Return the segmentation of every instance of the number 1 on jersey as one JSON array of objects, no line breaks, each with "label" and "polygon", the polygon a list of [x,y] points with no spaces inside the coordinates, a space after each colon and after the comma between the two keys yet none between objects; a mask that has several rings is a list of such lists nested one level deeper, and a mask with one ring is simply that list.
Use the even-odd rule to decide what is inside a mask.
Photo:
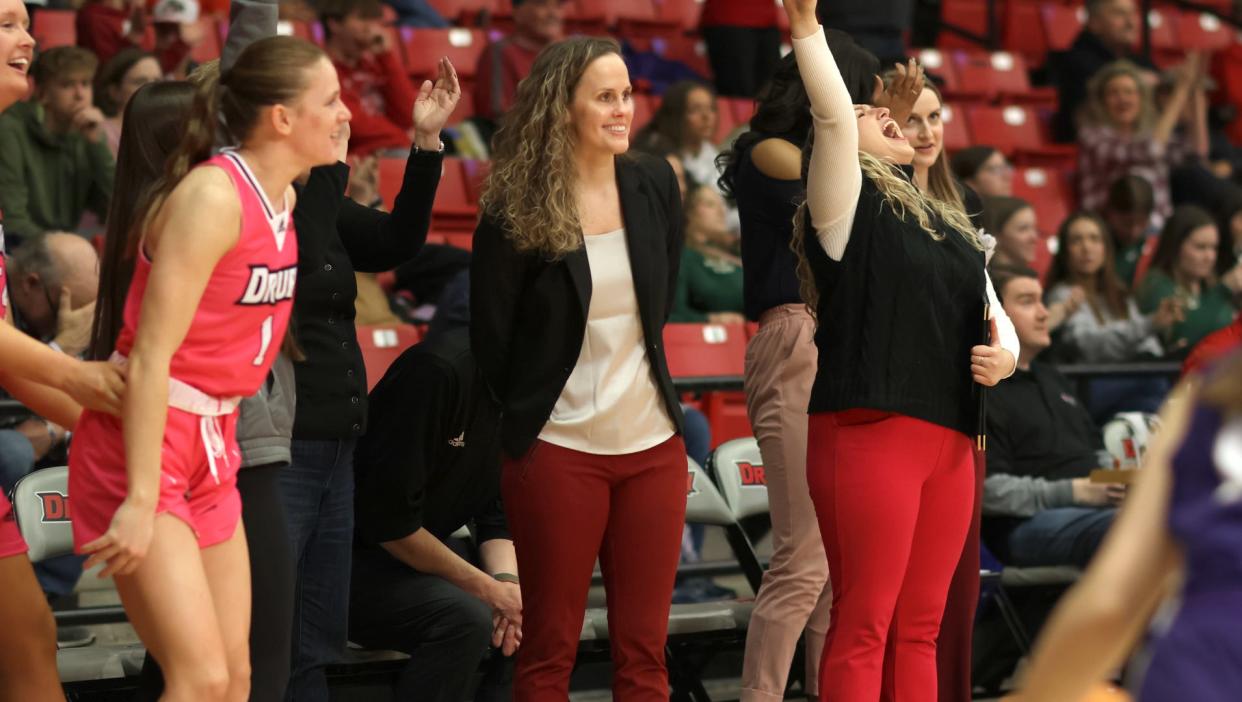
[{"label": "number 1 on jersey", "polygon": [[259,367],[263,364],[266,354],[271,344],[273,332],[274,316],[268,316],[263,322],[261,326],[261,343],[259,351],[252,364]]}]

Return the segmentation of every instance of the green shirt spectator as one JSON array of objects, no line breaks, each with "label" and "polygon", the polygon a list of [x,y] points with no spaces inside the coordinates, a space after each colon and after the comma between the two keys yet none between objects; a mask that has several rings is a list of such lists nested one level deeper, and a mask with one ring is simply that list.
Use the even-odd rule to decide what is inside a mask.
[{"label": "green shirt spectator", "polygon": [[1139,287],[1136,297],[1141,311],[1146,314],[1153,313],[1167,298],[1175,301],[1174,322],[1165,333],[1164,346],[1167,357],[1183,358],[1194,345],[1207,335],[1229,324],[1235,315],[1236,276],[1228,275],[1221,281],[1216,278],[1215,269],[1219,238],[1218,228],[1213,217],[1198,207],[1183,206],[1176,209],[1163,228],[1150,268]]},{"label": "green shirt spectator", "polygon": [[0,117],[0,208],[6,233],[24,238],[48,230],[75,231],[86,209],[93,212],[103,221],[112,192],[115,164],[104,135],[104,116],[92,103],[92,81],[97,62],[92,54],[77,47],[58,47],[42,52],[30,70],[37,86],[33,102],[15,104]]},{"label": "green shirt spectator", "polygon": [[1178,285],[1169,275],[1160,270],[1153,269],[1145,276],[1137,295],[1140,309],[1145,314],[1154,313],[1164,299],[1173,298],[1180,301],[1184,316],[1183,320],[1173,325],[1167,332],[1165,348],[1169,357],[1182,358],[1192,347],[1209,334],[1229,324],[1236,314],[1232,292],[1223,284],[1204,285],[1196,295]]},{"label": "green shirt spectator", "polygon": [[670,322],[740,323],[744,321],[743,278],[740,258],[735,251],[737,239],[729,234],[726,223],[726,207],[719,193],[712,186],[700,185],[692,189],[686,198],[686,243],[681,259],[674,304],[670,317]]}]

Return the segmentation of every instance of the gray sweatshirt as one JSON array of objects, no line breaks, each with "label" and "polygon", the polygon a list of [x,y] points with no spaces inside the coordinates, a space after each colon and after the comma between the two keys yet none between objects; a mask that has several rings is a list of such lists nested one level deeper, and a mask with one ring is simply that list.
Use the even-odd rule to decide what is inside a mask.
[{"label": "gray sweatshirt", "polygon": [[[1089,305],[1083,304],[1063,324],[1063,338],[1073,351],[1074,357],[1079,361],[1089,363],[1111,363],[1131,361],[1142,355],[1163,356],[1163,350],[1154,330],[1151,318],[1141,314],[1133,298],[1127,298],[1128,317],[1118,318],[1106,309],[1102,309],[1104,321],[1098,320]],[[1064,301],[1071,295],[1071,285],[1059,282],[1046,293],[1047,304],[1054,304]]]},{"label": "gray sweatshirt", "polygon": [[[257,394],[241,402],[237,436],[241,452],[243,468],[291,461],[290,445],[296,401],[293,363],[287,355],[280,353],[269,372],[268,379]],[[222,51],[221,69],[226,70],[247,45],[259,39],[277,34],[278,4],[275,0],[233,0],[230,7],[230,23],[228,37]]]}]

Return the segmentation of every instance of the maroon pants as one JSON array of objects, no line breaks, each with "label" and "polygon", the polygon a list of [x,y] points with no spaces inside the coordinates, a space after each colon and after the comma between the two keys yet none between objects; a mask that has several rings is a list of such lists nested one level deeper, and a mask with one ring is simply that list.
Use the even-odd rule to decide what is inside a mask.
[{"label": "maroon pants", "polygon": [[677,435],[657,446],[634,454],[608,456],[583,453],[538,440],[521,459],[506,459],[502,474],[502,494],[519,564],[523,602],[523,638],[517,659],[514,686],[514,702],[565,702],[576,655],[594,563],[598,557],[606,587],[610,647],[614,666],[612,698],[620,702],[667,702],[669,692],[664,647],[685,514],[687,465],[683,441]]},{"label": "maroon pants", "polygon": [[[808,483],[819,520],[833,586],[832,616],[821,665],[820,691],[835,702],[874,702],[880,698],[883,682],[901,702],[930,702],[937,699],[936,643],[950,582],[959,562],[971,517],[975,478],[971,442],[963,434],[907,416],[862,411],[814,414],[809,418]],[[890,635],[893,639],[890,680],[885,681],[885,647]]]}]

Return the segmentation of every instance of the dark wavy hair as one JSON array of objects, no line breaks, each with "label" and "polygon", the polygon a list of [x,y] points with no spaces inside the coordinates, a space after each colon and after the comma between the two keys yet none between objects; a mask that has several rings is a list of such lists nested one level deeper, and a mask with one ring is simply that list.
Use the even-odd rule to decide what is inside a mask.
[{"label": "dark wavy hair", "polygon": [[[810,104],[794,54],[790,52],[781,59],[773,76],[761,91],[756,101],[756,110],[749,123],[750,130],[738,137],[731,149],[724,151],[717,159],[717,166],[722,172],[718,182],[721,191],[732,201],[736,175],[741,155],[763,139],[775,137],[787,139],[799,145],[805,144],[812,127]],[[825,36],[854,104],[870,103],[873,98],[877,77],[880,71],[880,62],[871,52],[857,44],[848,33],[826,28]]]}]

